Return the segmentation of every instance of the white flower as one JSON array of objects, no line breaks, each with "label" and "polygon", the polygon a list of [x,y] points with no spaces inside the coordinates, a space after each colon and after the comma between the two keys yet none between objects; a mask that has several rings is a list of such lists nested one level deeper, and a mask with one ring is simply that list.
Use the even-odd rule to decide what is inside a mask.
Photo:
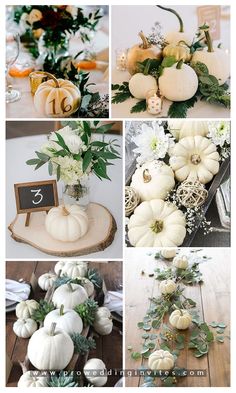
[{"label": "white flower", "polygon": [[57,141],[58,139],[56,133],[61,135],[63,138],[64,140],[64,137],[70,135],[74,135],[74,133],[73,129],[69,126],[65,126],[65,127],[55,132],[51,132],[49,136],[49,141]]},{"label": "white flower", "polygon": [[85,145],[80,136],[76,135],[65,135],[64,138],[64,140],[67,146],[72,154],[76,154],[80,153],[85,150],[84,149]]},{"label": "white flower", "polygon": [[78,10],[77,12],[77,7],[72,5],[68,5],[66,8],[66,11],[71,14],[72,17],[75,18],[76,18],[77,14]]},{"label": "white flower", "polygon": [[139,155],[137,162],[141,164],[147,161],[152,161],[152,160],[164,158],[170,146],[170,141],[169,137],[165,133],[164,128],[156,122],[152,122],[152,126],[151,127],[146,124],[142,124],[142,131],[136,136],[132,138],[137,147],[132,151]]},{"label": "white flower", "polygon": [[82,160],[80,161],[75,160],[71,157],[67,156],[63,157],[59,156],[61,157],[55,157],[51,160],[53,164],[53,173],[56,174],[57,168],[59,164],[60,166],[60,177],[63,182],[67,185],[73,185],[77,183],[84,175],[82,168]]},{"label": "white flower", "polygon": [[207,136],[212,139],[212,141],[215,145],[219,145],[221,148],[225,143],[229,145],[230,143],[230,123],[227,121],[211,121],[213,122],[208,122],[208,126],[209,132]]}]

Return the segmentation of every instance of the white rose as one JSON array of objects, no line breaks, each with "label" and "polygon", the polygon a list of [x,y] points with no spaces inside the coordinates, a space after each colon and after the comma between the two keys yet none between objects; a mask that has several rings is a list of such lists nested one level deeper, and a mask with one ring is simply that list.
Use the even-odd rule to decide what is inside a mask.
[{"label": "white rose", "polygon": [[56,133],[60,134],[63,138],[63,140],[65,136],[70,135],[74,135],[74,133],[71,127],[69,126],[67,126],[55,132],[51,132],[49,138],[50,141],[57,141],[58,139]]}]

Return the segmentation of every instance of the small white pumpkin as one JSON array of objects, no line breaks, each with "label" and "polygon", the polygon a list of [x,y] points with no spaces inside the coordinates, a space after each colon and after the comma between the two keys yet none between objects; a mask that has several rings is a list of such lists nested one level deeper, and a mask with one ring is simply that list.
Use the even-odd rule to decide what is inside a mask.
[{"label": "small white pumpkin", "polygon": [[168,193],[175,185],[174,174],[171,168],[163,162],[155,160],[154,161],[148,162],[137,168],[135,172],[132,177],[131,186],[136,190],[142,201],[156,199],[165,199]]},{"label": "small white pumpkin", "polygon": [[150,354],[150,355],[148,359],[148,367],[152,370],[163,370],[163,371],[167,370],[171,370],[174,366],[174,356],[168,351],[161,350],[157,350]]},{"label": "small white pumpkin", "polygon": [[205,184],[211,181],[214,175],[218,174],[219,168],[219,161],[220,157],[216,149],[216,145],[212,143],[210,139],[198,135],[191,137],[186,137],[180,140],[174,147],[169,161],[171,166],[174,171],[176,179],[181,182],[187,179],[193,181],[198,180],[202,183]]},{"label": "small white pumpkin", "polygon": [[81,318],[74,310],[70,309],[64,309],[64,305],[61,305],[60,309],[53,310],[49,313],[46,316],[44,322],[44,327],[48,328],[49,329],[54,321],[57,325],[57,328],[64,330],[65,332],[69,334],[76,333],[81,333],[83,329],[83,323]]},{"label": "small white pumpkin", "polygon": [[81,99],[81,94],[79,88],[70,81],[69,80],[57,79],[52,75],[50,73],[50,79],[45,82],[41,83],[37,89],[34,96],[34,104],[37,111],[39,113],[45,117],[53,117],[57,118],[62,117],[67,117],[77,111],[80,105]]},{"label": "small white pumpkin", "polygon": [[160,93],[166,98],[171,101],[176,101],[176,102],[188,100],[194,96],[198,88],[198,78],[196,72],[188,65],[186,63],[185,65],[182,60],[170,67],[165,67],[162,74],[159,78],[159,85]]},{"label": "small white pumpkin", "polygon": [[175,328],[180,329],[178,330],[183,330],[187,329],[190,325],[192,320],[192,317],[187,310],[182,309],[178,309],[174,311],[173,311],[170,316],[169,319],[170,324]]},{"label": "small white pumpkin", "polygon": [[186,235],[186,224],[185,217],[182,211],[177,209],[175,205],[159,199],[154,199],[154,200],[142,202],[135,210],[128,223],[128,236],[131,244],[136,247],[175,247],[182,244]]},{"label": "small white pumpkin", "polygon": [[188,260],[187,256],[183,255],[181,256],[176,256],[173,260],[173,264],[176,268],[181,269],[186,269],[188,266]]},{"label": "small white pumpkin", "polygon": [[86,378],[90,383],[96,387],[100,387],[105,385],[107,382],[107,373],[106,366],[102,360],[97,358],[92,358],[87,361],[83,369],[84,374]]},{"label": "small white pumpkin", "polygon": [[27,371],[22,374],[18,382],[17,386],[21,388],[23,388],[30,387],[28,388],[35,387],[48,387],[49,377],[46,377],[34,375],[34,373],[35,371],[30,370],[32,371]]},{"label": "small white pumpkin", "polygon": [[159,285],[160,290],[163,295],[172,294],[174,291],[175,293],[176,287],[177,287],[175,282],[173,280],[169,279],[165,280],[164,280],[160,282],[160,287]]},{"label": "small white pumpkin", "polygon": [[50,273],[45,273],[41,275],[38,279],[38,284],[40,288],[44,291],[46,291],[53,286],[54,283],[56,279],[56,275],[52,273],[48,272]]},{"label": "small white pumpkin", "polygon": [[179,138],[179,132],[181,128],[184,125],[185,121],[183,120],[175,119],[171,119],[167,121],[168,125],[168,129],[173,136],[174,136],[174,138],[178,140]]},{"label": "small white pumpkin", "polygon": [[31,337],[33,333],[37,330],[37,324],[33,319],[29,318],[25,319],[18,319],[14,322],[13,326],[13,330],[15,334],[19,337],[23,338],[27,338]]},{"label": "small white pumpkin", "polygon": [[48,213],[45,220],[45,224],[47,232],[55,239],[64,242],[72,242],[77,240],[85,235],[88,230],[89,223],[87,214],[77,205],[67,205],[63,206],[53,207]]},{"label": "small white pumpkin", "polygon": [[138,99],[145,99],[147,95],[148,92],[152,90],[157,93],[158,88],[156,79],[153,76],[149,75],[145,75],[141,73],[136,73],[136,74],[132,76],[129,82],[129,88],[130,92],[133,96],[134,97]]},{"label": "small white pumpkin", "polygon": [[[208,125],[208,121],[197,121],[199,120],[191,121],[176,121],[177,122],[176,127],[174,124],[176,120],[172,120],[171,125],[169,129],[173,136],[178,140],[179,140],[185,137],[198,135],[205,136],[209,133]],[[177,129],[178,125],[180,125],[179,128],[178,127]]]},{"label": "small white pumpkin", "polygon": [[108,308],[106,307],[99,307],[97,311],[96,310],[95,318],[93,326],[96,332],[100,334],[101,335],[108,335],[111,333],[113,326],[113,324],[111,314]]},{"label": "small white pumpkin", "polygon": [[67,309],[72,309],[77,305],[84,303],[88,296],[86,290],[80,285],[67,283],[69,284],[64,284],[58,287],[55,291],[53,295],[52,300],[53,304],[58,308],[60,308],[62,304]]},{"label": "small white pumpkin", "polygon": [[53,323],[49,330],[45,327],[41,328],[35,332],[32,336],[29,341],[27,352],[28,357],[33,366],[39,370],[63,370],[69,363],[72,358],[74,351],[74,345],[72,340],[70,336],[64,331],[56,328],[56,323]]},{"label": "small white pumpkin", "polygon": [[161,252],[161,256],[166,259],[173,259],[176,255],[177,249],[175,248],[168,248],[166,249],[162,249]]},{"label": "small white pumpkin", "polygon": [[62,261],[59,261],[55,264],[54,269],[54,270],[57,276],[58,275],[60,271],[62,275],[63,266],[64,267],[66,263],[66,261],[64,260],[60,260]]},{"label": "small white pumpkin", "polygon": [[62,273],[72,279],[74,279],[78,277],[85,277],[87,273],[88,267],[88,266],[87,262],[80,261],[76,260],[78,261],[65,261],[63,266],[62,267]]},{"label": "small white pumpkin", "polygon": [[210,75],[213,75],[218,81],[220,85],[224,84],[230,76],[230,58],[228,54],[223,50],[219,48],[213,48],[213,46],[209,31],[209,28],[205,28],[205,35],[207,44],[207,48],[201,50],[197,50],[193,55],[192,60],[192,64],[199,62],[205,64],[207,67]]},{"label": "small white pumpkin", "polygon": [[81,284],[84,288],[86,291],[88,295],[88,297],[92,296],[94,292],[94,284],[88,279],[84,277],[78,277],[79,280],[81,280]]},{"label": "small white pumpkin", "polygon": [[16,314],[17,318],[21,319],[25,319],[30,318],[32,314],[39,306],[38,302],[32,299],[31,300],[21,301],[16,307]]}]

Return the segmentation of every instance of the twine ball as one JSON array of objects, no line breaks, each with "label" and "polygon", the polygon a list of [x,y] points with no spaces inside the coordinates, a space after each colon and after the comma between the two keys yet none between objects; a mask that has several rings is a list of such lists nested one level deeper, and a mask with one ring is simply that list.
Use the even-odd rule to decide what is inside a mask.
[{"label": "twine ball", "polygon": [[208,195],[208,191],[206,190],[204,185],[199,181],[197,180],[193,181],[189,180],[184,180],[180,185],[177,190],[177,193],[176,193],[178,200],[184,207],[188,208],[192,208],[201,206],[205,201]]},{"label": "twine ball", "polygon": [[135,189],[129,186],[126,186],[125,189],[125,215],[128,216],[132,213],[139,203],[140,202],[140,198]]}]

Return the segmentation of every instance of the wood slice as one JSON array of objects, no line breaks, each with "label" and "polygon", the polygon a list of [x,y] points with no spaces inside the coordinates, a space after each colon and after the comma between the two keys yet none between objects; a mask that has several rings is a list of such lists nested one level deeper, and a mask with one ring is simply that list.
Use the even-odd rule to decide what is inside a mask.
[{"label": "wood slice", "polygon": [[14,240],[28,244],[47,254],[62,257],[79,256],[101,251],[108,247],[113,241],[117,228],[115,220],[109,211],[102,205],[95,203],[90,203],[87,212],[89,220],[89,229],[85,236],[74,242],[62,242],[54,239],[46,232],[45,223],[46,212],[36,212],[31,214],[29,227],[25,227],[25,222],[26,214],[17,215],[13,222],[9,225],[8,229],[11,231],[11,235]]}]

